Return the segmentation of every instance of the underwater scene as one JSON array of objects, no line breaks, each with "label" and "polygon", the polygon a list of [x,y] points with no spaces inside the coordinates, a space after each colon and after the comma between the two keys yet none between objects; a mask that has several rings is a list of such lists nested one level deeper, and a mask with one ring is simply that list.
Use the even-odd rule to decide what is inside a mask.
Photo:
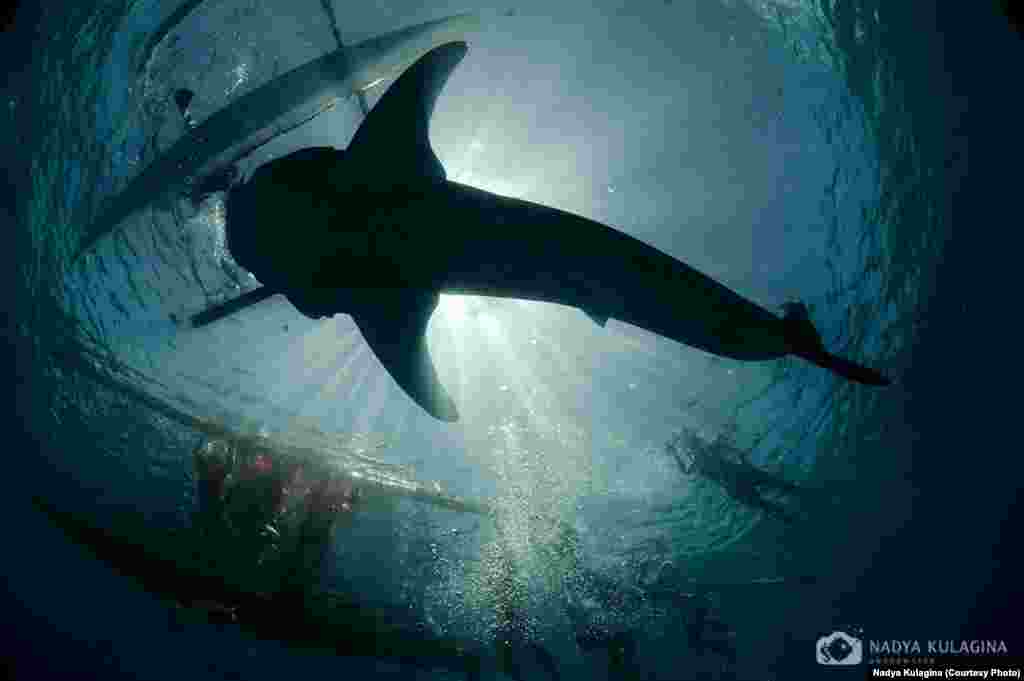
[{"label": "underwater scene", "polygon": [[24,4],[5,20],[1,215],[9,241],[7,337],[14,370],[5,505],[4,669],[10,679],[269,679],[273,678],[739,680],[858,678],[1022,678],[1024,655],[1018,612],[1016,401],[1013,281],[1019,216],[1020,95],[1011,75],[1024,50],[1009,4],[842,0],[569,0],[509,5],[321,0],[83,0]]}]

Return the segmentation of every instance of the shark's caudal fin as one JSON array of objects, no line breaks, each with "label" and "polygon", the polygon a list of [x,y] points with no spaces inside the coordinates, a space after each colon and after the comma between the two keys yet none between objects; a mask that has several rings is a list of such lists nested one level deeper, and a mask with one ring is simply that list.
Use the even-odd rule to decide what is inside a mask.
[{"label": "shark's caudal fin", "polygon": [[784,306],[784,320],[787,338],[794,349],[794,354],[851,381],[867,385],[888,386],[892,381],[876,370],[854,363],[830,353],[825,349],[822,339],[810,319],[806,305],[802,303],[789,303]]},{"label": "shark's caudal fin", "polygon": [[452,42],[434,48],[403,73],[387,91],[361,124],[346,152],[350,164],[360,169],[360,173],[391,182],[404,182],[408,178],[424,178],[445,179],[446,174],[442,165],[432,150],[429,140],[429,123],[438,96],[453,70],[467,53],[468,48],[465,42]]},{"label": "shark's caudal fin", "polygon": [[459,420],[455,404],[439,381],[427,348],[426,331],[430,317],[439,300],[439,293],[397,290],[379,292],[371,300],[368,296],[353,314],[353,318],[362,335],[381,363],[402,389],[433,417],[444,421],[453,422]]}]

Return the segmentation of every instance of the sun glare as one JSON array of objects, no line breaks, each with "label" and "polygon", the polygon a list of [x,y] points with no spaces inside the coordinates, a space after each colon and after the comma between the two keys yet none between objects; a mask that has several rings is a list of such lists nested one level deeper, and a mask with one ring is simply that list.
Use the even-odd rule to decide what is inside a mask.
[{"label": "sun glare", "polygon": [[467,303],[467,296],[458,295],[442,294],[438,305],[437,311],[452,329],[456,329],[464,325],[465,321],[468,316]]}]

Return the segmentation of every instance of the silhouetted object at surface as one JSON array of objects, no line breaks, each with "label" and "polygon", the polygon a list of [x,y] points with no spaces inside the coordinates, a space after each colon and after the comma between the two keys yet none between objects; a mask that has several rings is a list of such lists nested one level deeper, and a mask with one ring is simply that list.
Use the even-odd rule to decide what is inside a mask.
[{"label": "silhouetted object at surface", "polygon": [[1011,28],[1016,32],[1018,36],[1024,38],[1024,7],[1021,6],[1020,0],[1000,0],[999,5]]},{"label": "silhouetted object at surface", "polygon": [[227,199],[227,243],[233,257],[269,290],[284,294],[301,313],[316,318],[341,312],[351,314],[368,344],[396,382],[429,413],[447,422],[458,419],[455,405],[438,379],[423,336],[441,293],[472,294],[552,302],[579,308],[601,325],[613,317],[713,354],[744,360],[766,360],[794,354],[853,381],[880,386],[889,383],[880,373],[828,354],[803,305],[791,303],[782,319],[651,245],[582,216],[449,181],[428,140],[429,121],[440,90],[468,48],[458,41],[433,49],[402,74],[370,112],[345,151],[324,147],[303,149],[259,167],[248,182],[232,187]]},{"label": "silhouetted object at surface", "polygon": [[[275,640],[300,648],[327,649],[339,655],[393,659],[425,669],[440,667],[467,673],[470,678],[479,678],[480,652],[464,642],[433,636],[411,623],[404,611],[369,607],[351,595],[312,589],[283,580],[279,589],[257,591],[246,588],[230,575],[205,560],[201,549],[210,549],[209,544],[201,545],[198,554],[187,549],[196,540],[193,535],[175,537],[173,541],[140,543],[125,536],[91,525],[81,517],[58,509],[47,501],[37,497],[34,501],[37,507],[72,540],[86,547],[99,559],[121,574],[134,579],[147,591],[166,600],[176,609],[202,613],[208,621],[235,624],[258,637]],[[209,485],[204,493],[216,493],[216,485]]]},{"label": "silhouetted object at surface", "polygon": [[701,476],[716,483],[733,499],[743,504],[763,511],[771,516],[788,523],[796,520],[796,515],[782,503],[766,497],[765,492],[772,492],[791,497],[805,492],[799,486],[780,477],[753,466],[746,458],[745,452],[722,437],[710,442],[703,439],[692,431],[683,430],[665,445],[666,452],[672,457],[684,474]]},{"label": "silhouetted object at surface", "polygon": [[100,372],[87,362],[72,366],[82,375],[177,423],[211,438],[193,452],[197,501],[191,528],[155,530],[142,513],[116,514],[114,530],[101,527],[38,496],[33,499],[35,506],[72,541],[83,546],[117,572],[136,581],[146,591],[167,601],[174,612],[212,622],[232,623],[257,636],[299,647],[331,650],[338,655],[387,658],[422,668],[441,667],[461,671],[479,679],[480,659],[487,652],[471,642],[432,635],[413,621],[407,609],[365,603],[352,595],[318,588],[319,566],[333,523],[350,521],[356,513],[373,510],[378,502],[389,509],[397,498],[406,497],[462,512],[493,515],[489,505],[446,496],[435,485],[423,486],[408,477],[408,470],[347,448],[327,433],[293,430],[252,436],[236,432],[217,421],[195,417],[128,383]]},{"label": "silhouetted object at surface", "polygon": [[6,32],[13,26],[20,2],[13,0],[4,4],[4,7],[0,11],[0,32]]},{"label": "silhouetted object at surface", "polygon": [[340,523],[352,524],[358,511],[364,510],[364,493],[352,478],[322,471],[272,455],[268,452],[222,440],[213,440],[202,445],[194,453],[197,501],[193,524],[199,549],[207,563],[238,573],[266,572],[264,582],[255,584],[256,589],[272,588],[300,595],[319,582],[334,528]]}]

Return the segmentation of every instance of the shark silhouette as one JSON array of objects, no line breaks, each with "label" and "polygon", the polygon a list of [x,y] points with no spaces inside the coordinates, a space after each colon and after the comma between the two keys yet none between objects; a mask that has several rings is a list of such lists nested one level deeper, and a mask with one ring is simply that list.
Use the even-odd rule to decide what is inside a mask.
[{"label": "shark silhouette", "polygon": [[611,317],[711,353],[740,360],[765,360],[795,355],[853,381],[873,385],[890,383],[881,373],[828,354],[802,303],[789,303],[782,319],[705,275],[644,242],[586,217],[449,181],[428,140],[430,118],[440,89],[469,49],[464,42],[451,42],[430,50],[398,78],[365,119],[346,150],[323,147],[303,149],[259,167],[248,181],[230,188],[227,200],[227,246],[237,263],[254,274],[264,287],[195,317],[197,327],[280,292],[303,314],[316,318],[340,312],[350,313],[366,341],[395,381],[428,413],[446,422],[459,419],[455,405],[439,381],[426,347],[425,330],[441,293],[472,294],[552,302],[579,308],[602,326]]}]

